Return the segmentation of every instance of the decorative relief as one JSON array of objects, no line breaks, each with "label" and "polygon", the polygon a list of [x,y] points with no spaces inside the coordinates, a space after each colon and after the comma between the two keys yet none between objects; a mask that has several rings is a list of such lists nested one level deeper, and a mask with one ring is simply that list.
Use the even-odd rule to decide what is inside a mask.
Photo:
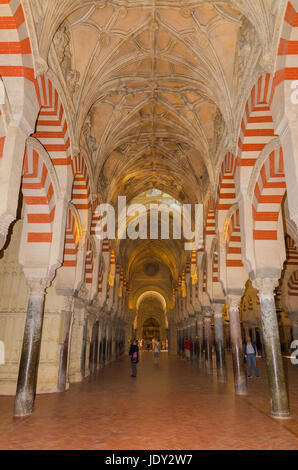
[{"label": "decorative relief", "polygon": [[256,32],[254,28],[250,22],[245,18],[239,32],[238,47],[237,52],[238,74],[238,84],[243,76],[253,50],[257,40]]},{"label": "decorative relief", "polygon": [[57,31],[53,39],[53,41],[60,66],[67,85],[68,91],[72,95],[74,99],[76,93],[78,92],[79,86],[78,81],[79,83],[80,74],[79,72],[71,68],[71,62],[72,56],[70,48],[70,43],[71,37],[66,25],[62,25]]},{"label": "decorative relief", "polygon": [[91,136],[92,120],[91,114],[90,111],[86,118],[83,128],[83,134],[84,136],[93,162],[95,161],[97,149],[97,143],[95,137]]},{"label": "decorative relief", "polygon": [[262,300],[269,299],[273,299],[273,303],[274,301],[274,291],[277,286],[278,286],[279,282],[279,280],[274,278],[256,278],[252,283],[253,287],[258,290],[260,301]]}]

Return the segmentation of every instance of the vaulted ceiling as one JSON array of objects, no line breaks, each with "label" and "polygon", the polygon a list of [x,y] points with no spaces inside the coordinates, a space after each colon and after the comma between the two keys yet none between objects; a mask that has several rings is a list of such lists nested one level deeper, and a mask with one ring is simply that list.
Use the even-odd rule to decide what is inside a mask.
[{"label": "vaulted ceiling", "polygon": [[[252,77],[259,71],[268,69],[272,64],[272,50],[275,46],[281,13],[280,0],[229,0],[225,1],[183,0],[30,0],[41,54],[65,85],[73,120],[74,131],[78,144],[90,161],[99,200],[115,202],[118,195],[125,195],[130,201],[144,190],[157,188],[183,203],[203,202],[209,190],[214,191],[217,171],[224,147],[236,144],[243,102]],[[181,262],[174,260],[180,249],[167,244],[161,249],[156,241],[154,246],[136,243],[131,247],[129,240],[123,252],[130,270],[134,258],[135,274],[142,270],[140,263],[152,255],[154,259],[160,257],[169,272],[168,281],[177,276]]]}]

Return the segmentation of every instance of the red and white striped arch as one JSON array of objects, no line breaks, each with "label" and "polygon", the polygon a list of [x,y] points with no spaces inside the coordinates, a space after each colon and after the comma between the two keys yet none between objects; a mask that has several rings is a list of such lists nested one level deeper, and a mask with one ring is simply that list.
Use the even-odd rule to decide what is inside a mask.
[{"label": "red and white striped arch", "polygon": [[286,257],[285,267],[298,267],[298,252],[296,248],[294,240],[288,235],[287,234],[285,238],[286,242],[286,251],[287,259]]},{"label": "red and white striped arch", "polygon": [[63,104],[57,90],[50,79],[44,76],[36,78],[36,92],[38,100],[40,106],[40,110],[36,126],[36,131],[34,135],[43,145],[49,154],[55,167],[68,167],[71,163],[71,158],[70,139],[68,131],[68,126]]},{"label": "red and white striped arch", "polygon": [[[23,8],[20,0],[0,0],[0,76],[2,77],[10,102],[11,109],[13,114],[18,115],[21,119],[21,114],[26,115],[27,122],[34,127],[34,121],[36,117],[35,111],[38,111],[36,99],[35,88],[35,74],[33,64],[32,51]],[[26,100],[31,105],[26,105]],[[22,111],[19,110],[22,106]]]},{"label": "red and white striped arch", "polygon": [[102,293],[103,289],[103,282],[104,270],[102,260],[100,262],[98,276],[98,292],[101,293]]},{"label": "red and white striped arch", "polygon": [[77,220],[70,207],[67,212],[67,217],[65,237],[64,255],[63,266],[66,267],[77,267],[77,254],[80,236],[80,228],[78,225]]},{"label": "red and white striped arch", "polygon": [[72,169],[74,177],[72,192],[72,202],[80,214],[82,222],[84,227],[88,227],[91,215],[91,211],[92,205],[91,199],[90,178],[87,166],[83,156],[80,152],[74,159],[72,163]]},{"label": "red and white striped arch", "polygon": [[281,148],[280,148],[271,152],[263,164],[259,173],[258,179],[255,185],[253,198],[252,211],[254,222],[254,227],[253,236],[254,240],[277,240],[277,224],[281,207],[281,203],[285,193],[286,189],[283,161],[283,153]]},{"label": "red and white striped arch", "polygon": [[218,192],[217,211],[228,211],[235,202],[236,198],[235,175],[237,168],[237,160],[231,152],[226,154],[224,159],[222,163],[221,170],[219,176],[218,188]]},{"label": "red and white striped arch", "polygon": [[228,228],[227,237],[228,235],[227,244],[227,250],[226,263],[227,269],[242,268],[243,266],[242,259],[241,236],[239,217],[239,209],[236,209],[231,216]]},{"label": "red and white striped arch", "polygon": [[[293,272],[288,282],[288,296],[290,297],[297,298],[298,296],[298,270],[297,270]],[[295,298],[295,303],[298,307],[298,302]]]},{"label": "red and white striped arch", "polygon": [[87,286],[91,287],[93,280],[94,257],[94,252],[91,240],[88,237],[86,248],[85,269],[85,282]]},{"label": "red and white striped arch", "polygon": [[286,82],[291,82],[298,79],[298,0],[290,0],[287,4],[284,20],[284,23],[279,45],[276,70],[274,77],[270,100],[270,102],[274,107],[275,101],[278,107],[281,103],[281,99],[284,99],[284,92],[283,88]]},{"label": "red and white striped arch", "polygon": [[212,281],[213,283],[217,283],[219,282],[218,271],[218,255],[216,251],[213,252],[212,265]]},{"label": "red and white striped arch", "polygon": [[2,31],[0,45],[0,75],[5,78],[24,78],[33,83],[34,81],[34,72],[32,60],[32,54],[30,42],[25,20],[23,8],[20,0],[0,0],[0,28]]},{"label": "red and white striped arch", "polygon": [[268,143],[275,135],[272,115],[269,102],[272,83],[272,78],[270,74],[265,74],[260,76],[257,82],[253,87],[246,103],[244,114],[242,119],[239,139],[238,143],[239,153],[239,167],[253,167],[260,153]]},{"label": "red and white striped arch", "polygon": [[48,169],[37,150],[27,146],[25,154],[23,170],[22,190],[26,207],[26,214],[25,218],[27,234],[27,243],[39,243],[51,245],[53,234],[53,223],[55,215],[55,198],[53,186]]}]

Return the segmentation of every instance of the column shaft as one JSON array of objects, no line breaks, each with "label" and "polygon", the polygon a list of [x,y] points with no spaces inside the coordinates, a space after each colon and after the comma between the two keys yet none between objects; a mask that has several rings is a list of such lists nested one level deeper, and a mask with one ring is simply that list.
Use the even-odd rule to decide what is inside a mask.
[{"label": "column shaft", "polygon": [[36,390],[38,366],[40,349],[42,328],[44,309],[44,300],[45,292],[44,290],[37,293],[30,293],[24,333],[22,349],[17,386],[14,409],[14,416],[24,416],[32,413],[33,409]]},{"label": "column shaft", "polygon": [[66,389],[67,370],[68,364],[69,337],[70,328],[71,322],[71,318],[72,314],[71,311],[66,311],[65,316],[63,334],[62,343],[60,347],[60,358],[59,362],[58,381],[58,392],[64,392]]},{"label": "column shaft", "polygon": [[285,377],[283,363],[277,319],[274,296],[274,288],[277,283],[272,282],[272,279],[257,279],[253,286],[258,288],[259,292],[261,311],[261,319],[263,331],[263,336],[266,360],[267,372],[270,387],[271,407],[271,412],[274,417],[280,418],[289,416],[289,410],[288,397]]},{"label": "column shaft", "polygon": [[230,333],[232,352],[233,368],[234,374],[234,378],[235,394],[247,394],[247,387],[246,374],[244,365],[243,354],[243,346],[242,341],[240,321],[238,303],[239,299],[237,300],[232,300],[230,303],[229,311],[230,329]]},{"label": "column shaft", "polygon": [[227,381],[226,368],[225,350],[224,343],[224,334],[223,325],[222,314],[214,314],[215,340],[216,361],[217,369],[217,375],[218,381],[223,383]]},{"label": "column shaft", "polygon": [[205,349],[205,362],[206,370],[207,374],[211,374],[213,373],[212,352],[212,341],[211,322],[211,318],[209,317],[204,317],[204,329]]},{"label": "column shaft", "polygon": [[203,366],[203,348],[204,338],[203,325],[203,321],[201,320],[199,320],[197,325],[198,331],[197,330],[198,334],[197,353],[197,359],[199,368],[202,368]]}]

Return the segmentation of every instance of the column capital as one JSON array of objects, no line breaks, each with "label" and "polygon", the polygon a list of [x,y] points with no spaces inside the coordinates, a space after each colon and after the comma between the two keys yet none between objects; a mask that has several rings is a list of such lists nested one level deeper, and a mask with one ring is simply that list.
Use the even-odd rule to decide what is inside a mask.
[{"label": "column capital", "polygon": [[228,295],[227,299],[229,304],[229,308],[234,309],[238,309],[241,300],[241,296],[239,295]]},{"label": "column capital", "polygon": [[263,298],[268,297],[270,297],[274,296],[274,291],[277,286],[278,286],[279,282],[280,281],[276,278],[257,278],[252,281],[252,283],[253,287],[258,290],[259,296]]},{"label": "column capital", "polygon": [[13,215],[9,214],[2,214],[0,217],[0,249],[2,249],[5,244],[8,232],[8,230],[11,224],[15,218]]},{"label": "column capital", "polygon": [[222,312],[224,305],[225,304],[215,303],[213,304],[214,316],[215,317],[222,317],[222,313],[224,312]]},{"label": "column capital", "polygon": [[51,277],[39,278],[29,278],[31,277],[25,279],[30,289],[30,296],[39,297],[45,294],[45,289],[50,286],[52,279]]},{"label": "column capital", "polygon": [[211,317],[213,313],[212,308],[209,306],[204,306],[206,307],[202,307],[203,316],[206,318],[206,317],[211,318]]}]

